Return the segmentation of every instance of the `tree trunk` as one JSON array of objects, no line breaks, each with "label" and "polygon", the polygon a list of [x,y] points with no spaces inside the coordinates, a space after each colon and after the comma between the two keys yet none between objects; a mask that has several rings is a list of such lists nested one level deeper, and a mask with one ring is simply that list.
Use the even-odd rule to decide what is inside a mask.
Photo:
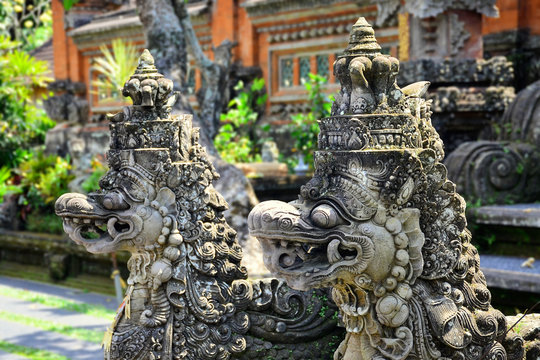
[{"label": "tree trunk", "polygon": [[[226,90],[232,59],[231,49],[235,46],[231,42],[226,41],[214,50],[216,61],[209,60],[203,52],[197,39],[188,15],[184,0],[137,0],[138,13],[143,26],[148,48],[155,59],[156,66],[162,74],[174,81],[175,89],[181,91],[181,96],[175,110],[182,113],[193,113],[194,125],[200,127],[200,141],[207,148],[215,167],[222,176],[214,185],[229,203],[230,209],[226,214],[228,222],[238,233],[239,239],[244,247],[252,248],[255,244],[246,244],[248,238],[247,217],[252,207],[258,203],[256,196],[249,182],[240,170],[234,166],[223,161],[219,156],[213,144],[212,140],[219,128],[220,114],[229,101]],[[201,90],[205,93],[200,108],[200,117],[195,114],[186,97],[186,83],[187,55],[188,49],[194,57],[198,67],[206,81],[206,88]],[[258,257],[258,263],[262,257],[256,251],[252,251],[254,259]],[[249,249],[246,257],[251,258]]]}]

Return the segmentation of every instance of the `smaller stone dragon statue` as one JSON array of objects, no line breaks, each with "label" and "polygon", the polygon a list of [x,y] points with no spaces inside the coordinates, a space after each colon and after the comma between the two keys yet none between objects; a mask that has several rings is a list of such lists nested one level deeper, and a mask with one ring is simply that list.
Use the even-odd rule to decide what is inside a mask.
[{"label": "smaller stone dragon statue", "polygon": [[223,213],[227,208],[226,202],[211,184],[219,177],[198,140],[198,129],[192,128],[191,115],[171,115],[171,108],[176,100],[172,81],[158,73],[151,54],[145,49],[134,75],[125,83],[123,94],[133,99],[133,104],[110,118],[111,143],[108,154],[109,170],[100,182],[101,190],[87,195],[72,193],[61,196],[56,203],[56,213],[63,218],[64,229],[71,239],[93,253],[103,253],[121,250],[130,251],[128,288],[125,299],[104,339],[106,360],[161,360],[260,359],[328,359],[343,337],[343,330],[337,327],[337,310],[324,291],[303,292],[290,289],[281,281],[274,279],[248,281],[246,270],[241,264],[242,250],[236,239],[236,233],[226,222]]},{"label": "smaller stone dragon statue", "polygon": [[[430,103],[421,98],[430,83],[421,81],[400,89],[395,83],[400,64],[396,58],[381,54],[372,27],[361,17],[351,30],[349,45],[334,64],[334,72],[341,85],[341,91],[334,102],[331,116],[320,120],[319,150],[315,155],[315,175],[302,189],[298,200],[288,203],[270,201],[259,204],[250,213],[248,221],[251,233],[259,239],[263,248],[265,265],[275,274],[284,278],[292,288],[303,290],[331,286],[333,298],[340,310],[348,334],[333,357],[337,360],[401,360],[406,359],[437,360],[525,359],[525,345],[522,337],[513,332],[507,333],[507,321],[504,315],[490,305],[491,296],[480,268],[477,250],[470,242],[472,234],[466,229],[465,202],[448,179],[446,169],[441,162],[444,155],[442,143],[430,120]],[[538,328],[524,337],[528,340],[538,336]]]}]

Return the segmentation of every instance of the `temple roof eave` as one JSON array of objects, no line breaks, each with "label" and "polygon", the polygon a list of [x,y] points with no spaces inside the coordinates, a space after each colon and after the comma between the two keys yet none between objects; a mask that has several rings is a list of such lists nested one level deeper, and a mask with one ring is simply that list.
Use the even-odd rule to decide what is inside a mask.
[{"label": "temple roof eave", "polygon": [[[142,28],[142,24],[136,11],[135,7],[129,9],[120,11],[115,11],[103,14],[94,18],[92,21],[84,25],[69,31],[67,34],[76,40],[91,35],[110,32],[116,30],[124,28]],[[206,1],[202,1],[186,5],[190,16],[195,18],[203,15],[208,12],[209,6]]]}]

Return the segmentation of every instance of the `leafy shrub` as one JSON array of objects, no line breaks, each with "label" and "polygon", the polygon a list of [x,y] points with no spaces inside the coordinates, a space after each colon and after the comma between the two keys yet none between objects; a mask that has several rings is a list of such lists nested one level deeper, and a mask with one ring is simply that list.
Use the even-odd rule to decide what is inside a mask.
[{"label": "leafy shrub", "polygon": [[34,212],[30,212],[26,217],[26,230],[33,232],[37,232],[55,234],[59,235],[64,234],[63,226],[63,222],[61,218],[52,213]]},{"label": "leafy shrub", "polygon": [[[305,163],[313,168],[313,153],[317,146],[317,140],[319,132],[318,120],[331,115],[331,99],[322,91],[322,87],[327,81],[326,77],[310,73],[309,75],[310,81],[305,83],[305,87],[308,93],[308,100],[310,104],[310,111],[306,114],[296,114],[291,117],[292,122],[289,126],[292,136],[295,140],[293,151],[303,155]],[[296,165],[297,159],[292,159],[292,165]]]},{"label": "leafy shrub", "polygon": [[81,184],[82,189],[87,193],[95,191],[99,189],[99,181],[106,172],[108,168],[96,157],[92,159],[91,165],[92,171],[88,178]]},{"label": "leafy shrub", "polygon": [[68,192],[68,184],[75,177],[68,171],[72,168],[68,160],[55,155],[45,156],[40,150],[32,157],[22,162],[14,171],[19,180],[17,187],[20,194],[19,201],[20,205],[30,206],[29,211],[48,209],[52,209],[54,203],[59,196]]},{"label": "leafy shrub", "polygon": [[52,13],[50,0],[2,0],[0,3],[0,35],[18,42],[18,48],[22,49],[26,51],[30,51],[40,46],[45,42],[52,37]]},{"label": "leafy shrub", "polygon": [[18,186],[12,184],[11,180],[12,176],[11,171],[12,170],[5,166],[1,168],[0,169],[0,203],[2,203],[5,195],[12,193],[19,193],[20,191],[19,187],[16,187]]},{"label": "leafy shrub", "polygon": [[18,201],[21,219],[25,221],[27,230],[54,233],[61,233],[61,220],[54,215],[54,203],[58,197],[68,191],[68,184],[74,178],[69,172],[70,168],[69,159],[63,159],[57,156],[45,156],[42,151],[32,154],[27,154],[17,168],[11,170],[6,167],[0,168],[0,204],[6,194],[18,194]]},{"label": "leafy shrub", "polygon": [[15,168],[33,146],[43,143],[46,131],[55,125],[54,121],[48,118],[44,110],[38,107],[39,101],[36,97],[36,88],[44,88],[50,79],[44,75],[48,70],[46,62],[36,60],[25,52],[17,49],[18,44],[0,35],[0,167],[5,166]]},{"label": "leafy shrub", "polygon": [[123,86],[137,67],[138,53],[134,43],[126,42],[121,39],[116,39],[112,41],[112,52],[104,45],[100,47],[103,57],[99,57],[95,59],[94,69],[100,74],[97,80],[93,80],[93,84],[97,89],[97,93],[105,98],[101,101],[120,100],[124,100],[120,93]]},{"label": "leafy shrub", "polygon": [[[261,161],[261,156],[258,148],[263,139],[257,139],[255,132],[255,128],[258,118],[258,114],[254,109],[255,106],[262,106],[267,101],[267,94],[260,95],[261,90],[263,89],[265,84],[264,79],[255,79],[249,89],[245,89],[229,102],[229,108],[228,112],[221,115],[221,121],[223,124],[220,128],[214,140],[214,144],[220,155],[224,160],[231,163],[252,162]],[[241,81],[236,85],[235,90],[239,91],[244,89],[244,83]],[[268,127],[262,130],[268,130]]]}]

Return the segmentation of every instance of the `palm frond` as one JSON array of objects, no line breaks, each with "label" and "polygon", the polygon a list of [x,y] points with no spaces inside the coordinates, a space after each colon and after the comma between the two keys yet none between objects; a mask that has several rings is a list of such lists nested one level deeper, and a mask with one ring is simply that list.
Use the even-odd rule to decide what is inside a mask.
[{"label": "palm frond", "polygon": [[137,65],[137,60],[138,56],[136,47],[133,43],[125,41],[121,39],[112,40],[111,49],[104,45],[100,47],[101,52],[103,56],[94,60],[93,68],[102,75],[100,79],[95,80],[91,83],[96,87],[95,93],[105,93],[110,95],[106,100],[111,99],[120,98],[121,89],[123,85],[133,72]]}]

